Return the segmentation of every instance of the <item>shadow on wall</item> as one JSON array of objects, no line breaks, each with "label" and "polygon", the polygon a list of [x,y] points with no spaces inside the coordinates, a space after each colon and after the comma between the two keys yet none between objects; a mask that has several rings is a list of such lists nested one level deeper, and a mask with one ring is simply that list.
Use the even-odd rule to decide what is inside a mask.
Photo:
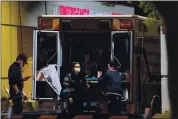
[{"label": "shadow on wall", "polygon": [[22,27],[20,28],[19,26],[18,31],[18,53],[19,53],[23,52],[28,58],[32,57],[33,53],[33,32],[34,28],[32,27]]},{"label": "shadow on wall", "polygon": [[27,10],[28,8],[28,12],[30,12],[34,10],[34,8],[38,8],[37,7],[41,2],[45,2],[43,1],[30,1],[26,2],[28,1],[24,1],[20,3],[23,4],[27,4],[28,5]]}]

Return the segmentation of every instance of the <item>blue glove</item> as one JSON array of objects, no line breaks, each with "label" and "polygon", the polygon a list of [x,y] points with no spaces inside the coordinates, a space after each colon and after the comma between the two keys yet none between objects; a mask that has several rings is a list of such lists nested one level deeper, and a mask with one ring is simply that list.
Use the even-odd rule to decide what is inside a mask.
[{"label": "blue glove", "polygon": [[96,81],[98,79],[94,77],[89,77],[91,78],[86,78],[87,81]]}]

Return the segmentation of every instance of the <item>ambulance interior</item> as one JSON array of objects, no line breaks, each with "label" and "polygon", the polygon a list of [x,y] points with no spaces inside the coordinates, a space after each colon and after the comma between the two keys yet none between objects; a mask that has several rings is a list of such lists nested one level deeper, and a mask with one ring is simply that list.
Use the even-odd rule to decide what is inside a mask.
[{"label": "ambulance interior", "polygon": [[[69,33],[67,32],[63,34],[64,39],[63,52],[64,52],[63,57],[65,58],[64,63],[65,65],[70,64],[66,67],[72,68],[71,67],[72,62],[80,62],[82,65],[84,70],[85,68],[85,64],[89,63],[93,63],[95,65],[96,69],[96,70],[102,68],[102,70],[107,70],[107,65],[111,59],[113,57],[113,58],[117,64],[118,67],[120,67],[119,70],[121,72],[129,72],[130,70],[130,39],[128,38],[126,33],[120,34],[116,34],[113,36],[111,36],[111,32],[79,32]],[[112,40],[111,42],[111,37],[113,37],[114,41],[114,58],[111,54],[112,50],[111,46]]]},{"label": "ambulance interior", "polygon": [[[62,51],[62,62],[61,73],[60,77],[61,83],[66,74],[71,71],[73,61],[74,62],[80,62],[82,67],[82,69],[85,73],[86,65],[86,64],[91,63],[95,65],[95,69],[93,69],[95,73],[95,78],[97,75],[97,71],[98,69],[107,70],[107,65],[109,61],[110,61],[112,57],[117,63],[119,68],[119,72],[125,73],[129,73],[131,69],[130,70],[131,54],[131,36],[129,32],[120,32],[112,34],[110,30],[106,29],[106,25],[101,28],[105,28],[105,30],[87,30],[89,31],[83,29],[81,30],[77,30],[74,28],[75,30],[65,30],[59,33],[60,38],[59,39],[57,38],[57,34],[50,32],[40,32],[38,33],[37,44],[37,70],[38,70],[43,67],[47,64],[57,64],[57,55],[55,55],[55,53],[59,52],[57,46],[57,40],[61,41]],[[36,83],[36,87],[44,87],[42,88],[37,88],[36,91],[36,97],[45,98],[52,98],[56,97],[56,95],[54,91],[45,83],[47,82],[45,82],[40,81]],[[90,25],[90,29],[94,29],[97,25],[93,23],[89,24]],[[79,23],[75,27],[76,27],[80,28]],[[131,85],[126,86],[129,88],[130,86]],[[95,25],[96,26],[91,26],[91,25]]]},{"label": "ambulance interior", "polygon": [[[111,21],[109,20],[96,20],[81,19],[79,20],[63,21],[62,24],[62,32],[60,32],[60,37],[62,41],[63,51],[63,61],[63,65],[67,64],[71,64],[68,66],[70,70],[72,62],[79,62],[84,66],[89,62],[95,64],[97,68],[103,67],[101,68],[107,67],[108,62],[112,59],[116,60],[116,61],[120,67],[120,72],[123,72],[130,71],[130,57],[131,37],[132,37],[128,31],[114,32],[111,31]],[[106,70],[108,69],[103,69]]]},{"label": "ambulance interior", "polygon": [[96,33],[96,32],[75,32],[73,33],[63,33],[64,37],[64,47],[63,49],[65,53],[64,54],[64,65],[67,64],[65,65],[70,64],[67,66],[69,69],[68,68],[69,72],[72,67],[72,65],[70,65],[74,62],[79,62],[82,66],[85,71],[85,65],[89,63],[93,63],[93,66],[94,64],[96,68],[100,65],[106,67],[108,62],[109,62],[110,58],[111,40],[110,42],[111,36],[110,32],[106,32],[104,33],[100,32]]}]

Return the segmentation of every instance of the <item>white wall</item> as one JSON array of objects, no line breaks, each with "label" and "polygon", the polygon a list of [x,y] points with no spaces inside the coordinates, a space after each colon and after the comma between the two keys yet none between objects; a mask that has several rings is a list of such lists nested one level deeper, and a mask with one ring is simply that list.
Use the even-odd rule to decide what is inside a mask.
[{"label": "white wall", "polygon": [[26,2],[25,0],[26,7],[25,5],[25,9],[27,13],[25,17],[26,17],[25,20],[25,26],[28,26],[37,27],[37,19],[39,15],[44,14],[45,14],[45,2],[39,2],[35,1],[31,2],[33,1],[29,2],[30,1]]},{"label": "white wall", "polygon": [[[117,5],[113,7],[108,7],[103,5],[99,2],[59,2],[47,1],[46,3],[48,4],[46,6],[47,10],[47,14],[54,14],[54,5],[56,9],[55,9],[57,13],[59,11],[58,8],[61,5],[75,7],[79,8],[83,8],[88,9],[94,11],[107,12],[105,13],[111,14],[113,12],[124,14],[134,14],[134,8],[130,7],[123,6],[119,5]],[[44,1],[40,2],[35,1],[33,2],[31,1],[30,3],[28,0],[27,8],[26,8],[28,15],[27,13],[25,24],[26,26],[30,26],[37,27],[37,17],[40,15],[45,14],[45,3]]]}]

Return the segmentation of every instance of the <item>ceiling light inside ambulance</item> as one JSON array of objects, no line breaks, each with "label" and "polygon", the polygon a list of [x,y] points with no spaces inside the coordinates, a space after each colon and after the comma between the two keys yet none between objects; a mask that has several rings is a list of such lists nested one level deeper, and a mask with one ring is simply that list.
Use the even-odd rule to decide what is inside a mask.
[{"label": "ceiling light inside ambulance", "polygon": [[52,28],[53,20],[51,19],[41,19],[40,23],[40,27],[43,28]]},{"label": "ceiling light inside ambulance", "polygon": [[130,20],[120,20],[120,28],[123,29],[131,29],[132,27],[132,21]]}]

